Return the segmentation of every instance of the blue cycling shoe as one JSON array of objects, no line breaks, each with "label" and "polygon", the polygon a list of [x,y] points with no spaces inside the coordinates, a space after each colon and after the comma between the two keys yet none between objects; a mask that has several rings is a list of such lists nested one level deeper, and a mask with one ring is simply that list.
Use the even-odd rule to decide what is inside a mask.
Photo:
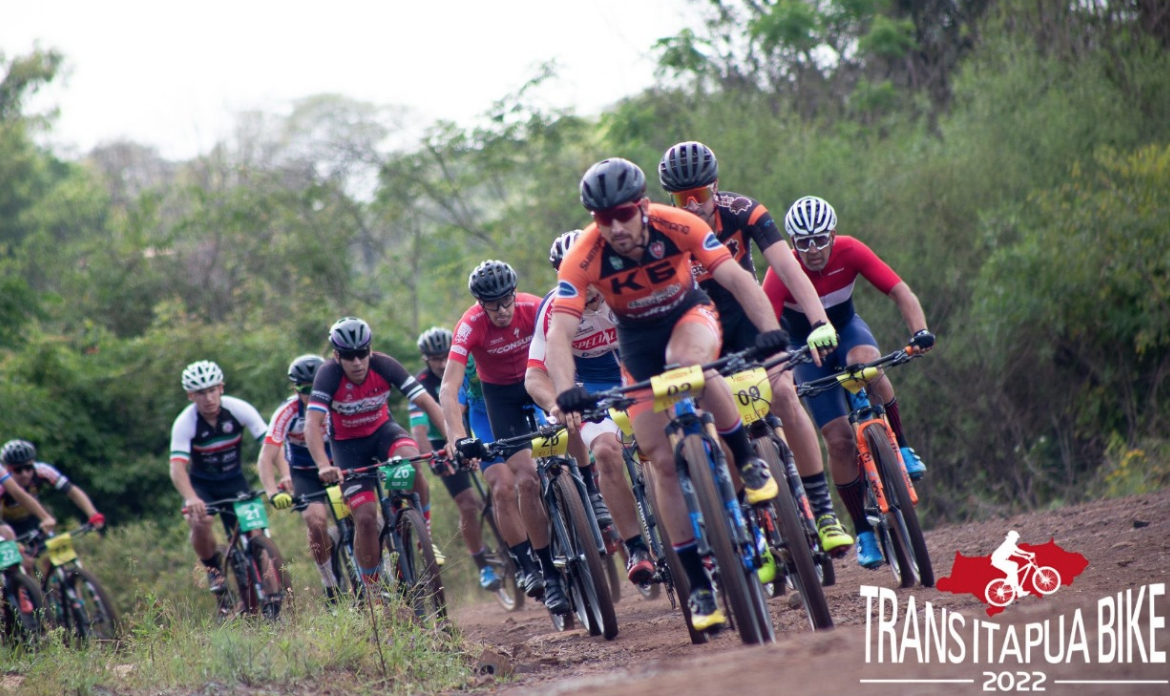
[{"label": "blue cycling shoe", "polygon": [[502,585],[502,581],[491,566],[486,566],[480,570],[479,579],[479,583],[482,589],[491,592],[498,591]]},{"label": "blue cycling shoe", "polygon": [[923,478],[927,469],[921,459],[911,447],[900,447],[902,457],[907,473],[912,481],[917,481]]},{"label": "blue cycling shoe", "polygon": [[871,530],[861,532],[856,535],[856,539],[857,559],[860,566],[869,569],[877,569],[885,562],[874,532]]}]

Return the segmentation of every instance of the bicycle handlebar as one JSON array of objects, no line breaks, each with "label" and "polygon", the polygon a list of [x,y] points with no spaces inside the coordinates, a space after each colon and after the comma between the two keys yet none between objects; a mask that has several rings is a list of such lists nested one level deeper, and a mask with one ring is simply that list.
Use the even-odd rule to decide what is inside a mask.
[{"label": "bicycle handlebar", "polygon": [[[266,493],[263,489],[252,490],[248,493],[241,493],[236,497],[204,502],[206,514],[210,515],[227,511],[231,511],[230,506],[237,502],[241,502],[254,499]],[[185,504],[180,511],[185,514],[188,512],[188,508]]]},{"label": "bicycle handlebar", "polygon": [[[799,397],[815,396],[836,387],[844,387],[846,382],[852,382],[864,387],[883,373],[880,369],[900,365],[923,356],[925,351],[908,345],[904,348],[897,350],[868,363],[859,363],[845,366],[836,373],[797,385],[796,390]],[[878,374],[865,374],[870,370],[877,370]]]}]

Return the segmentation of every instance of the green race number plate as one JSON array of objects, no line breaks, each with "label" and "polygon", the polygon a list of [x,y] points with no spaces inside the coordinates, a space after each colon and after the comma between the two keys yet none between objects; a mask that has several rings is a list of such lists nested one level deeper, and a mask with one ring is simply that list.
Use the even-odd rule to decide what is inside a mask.
[{"label": "green race number plate", "polygon": [[386,486],[389,490],[400,491],[413,490],[416,472],[411,463],[407,462],[384,466],[380,469],[383,475]]},{"label": "green race number plate", "polygon": [[0,569],[5,569],[21,563],[22,557],[18,544],[15,541],[7,540],[0,543]]},{"label": "green race number plate", "polygon": [[267,528],[269,524],[263,500],[257,498],[246,501],[235,502],[234,507],[241,533],[254,530]]}]

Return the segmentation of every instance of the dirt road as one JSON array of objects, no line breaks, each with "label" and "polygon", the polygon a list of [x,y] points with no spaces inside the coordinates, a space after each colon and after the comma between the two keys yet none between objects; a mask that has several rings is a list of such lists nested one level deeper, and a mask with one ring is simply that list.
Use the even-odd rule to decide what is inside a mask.
[{"label": "dirt road", "polygon": [[[886,694],[974,694],[986,691],[1045,691],[1052,694],[1125,694],[1163,696],[1170,693],[1170,668],[1164,660],[1170,648],[1170,599],[1151,592],[1151,585],[1167,582],[1170,575],[1170,490],[1165,492],[934,530],[926,535],[939,579],[949,576],[956,551],[968,556],[990,555],[1010,528],[1021,532],[1021,544],[1042,544],[1052,538],[1063,549],[1083,555],[1090,563],[1080,576],[1048,598],[1025,597],[994,618],[985,613],[986,605],[969,595],[957,595],[924,588],[896,591],[898,618],[891,632],[897,647],[909,649],[902,664],[891,664],[887,635],[883,662],[877,663],[877,638],[867,636],[867,615],[876,636],[878,619],[869,612],[860,586],[896,587],[889,570],[866,571],[851,558],[838,562],[838,584],[825,589],[837,628],[813,634],[802,613],[788,608],[785,598],[773,600],[772,613],[779,633],[776,645],[746,648],[729,632],[700,647],[690,644],[679,612],[672,612],[665,598],[647,602],[629,588],[618,606],[620,633],[614,641],[588,637],[582,630],[556,633],[546,612],[530,603],[521,611],[508,615],[492,603],[462,609],[457,620],[471,643],[484,646],[490,659],[512,675],[508,680],[482,680],[475,691],[516,695],[618,694],[622,696],[712,694],[807,694],[816,696]],[[947,647],[955,658],[961,644],[965,655],[949,663],[934,654],[919,660],[909,629],[925,630],[927,601],[939,622],[943,608],[962,617]],[[1119,638],[1132,657],[1101,664]],[[1022,655],[1028,639],[1033,641],[1028,657],[1016,659],[1008,635],[1017,637]],[[1099,604],[1130,589],[1128,606],[1122,593],[1120,612]],[[903,620],[912,597],[920,621]],[[1061,659],[1050,665],[1044,650]],[[987,638],[996,641],[988,659]],[[1075,624],[1078,617],[1084,620],[1079,635]],[[976,647],[976,633],[985,641]]]}]

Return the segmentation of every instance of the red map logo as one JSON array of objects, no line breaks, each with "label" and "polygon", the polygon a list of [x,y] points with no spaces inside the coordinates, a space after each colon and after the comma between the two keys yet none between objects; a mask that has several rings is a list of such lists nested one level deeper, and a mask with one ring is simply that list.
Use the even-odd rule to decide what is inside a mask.
[{"label": "red map logo", "polygon": [[1067,551],[1058,546],[1053,539],[1042,545],[1015,544],[1020,534],[1014,530],[1008,532],[1003,543],[989,556],[968,557],[956,552],[951,574],[937,581],[937,590],[957,594],[970,594],[989,605],[986,614],[993,616],[1003,611],[1007,606],[1025,596],[1047,596],[1072,583],[1088,565],[1088,560],[1081,554]]}]

